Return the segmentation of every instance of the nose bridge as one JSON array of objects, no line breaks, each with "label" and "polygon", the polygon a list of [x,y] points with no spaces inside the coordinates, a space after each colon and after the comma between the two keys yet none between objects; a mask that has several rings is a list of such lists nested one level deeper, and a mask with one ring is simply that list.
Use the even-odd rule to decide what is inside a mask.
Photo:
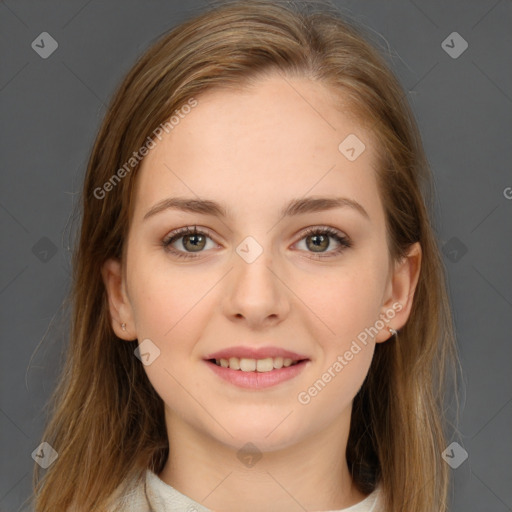
[{"label": "nose bridge", "polygon": [[[228,313],[236,317],[241,315],[249,321],[256,322],[261,321],[270,316],[282,317],[288,309],[285,288],[278,276],[278,269],[274,268],[273,248],[271,246],[271,237],[266,234],[246,236],[235,248],[235,253],[233,259],[234,270],[231,274],[232,281],[228,298]],[[264,242],[261,237],[265,237]],[[257,236],[262,242],[258,241]]]},{"label": "nose bridge", "polygon": [[[269,294],[275,286],[275,275],[270,270],[273,264],[272,249],[269,236],[263,242],[261,234],[255,236],[251,235],[247,236],[236,246],[234,258],[235,268],[235,278],[238,283],[237,289],[243,286],[250,287],[254,292]],[[256,236],[262,241],[261,243],[257,240]]]}]

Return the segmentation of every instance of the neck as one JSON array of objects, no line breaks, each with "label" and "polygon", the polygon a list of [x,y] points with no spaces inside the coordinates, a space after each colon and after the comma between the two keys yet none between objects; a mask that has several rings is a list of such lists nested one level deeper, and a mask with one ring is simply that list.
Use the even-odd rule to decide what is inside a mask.
[{"label": "neck", "polygon": [[166,411],[169,440],[169,457],[163,470],[158,476],[165,482],[207,508],[229,512],[240,511],[241,501],[245,512],[268,511],[335,510],[350,507],[366,497],[355,486],[350,475],[345,456],[350,418],[343,418],[332,424],[325,430],[284,448],[243,455],[238,448],[224,444],[185,423],[182,419]]}]

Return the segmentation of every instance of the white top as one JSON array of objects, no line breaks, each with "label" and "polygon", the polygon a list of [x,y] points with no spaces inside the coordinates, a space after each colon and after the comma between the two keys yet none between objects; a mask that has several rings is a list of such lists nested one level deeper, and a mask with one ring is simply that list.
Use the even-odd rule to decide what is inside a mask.
[{"label": "white top", "polygon": [[[159,478],[153,471],[147,468],[145,480],[138,485],[131,489],[125,495],[115,498],[114,505],[121,506],[120,510],[124,512],[211,512],[211,509],[206,508],[189,497],[183,494],[172,487]],[[350,507],[334,511],[324,511],[327,512],[382,512],[382,507],[380,497],[380,489],[378,485],[374,492],[373,492],[360,502]],[[114,510],[114,507],[108,510]]]}]

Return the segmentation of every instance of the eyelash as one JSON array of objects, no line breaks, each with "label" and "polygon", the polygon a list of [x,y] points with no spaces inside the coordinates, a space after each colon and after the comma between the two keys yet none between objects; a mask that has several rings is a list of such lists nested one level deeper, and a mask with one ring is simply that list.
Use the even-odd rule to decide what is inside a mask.
[{"label": "eyelash", "polygon": [[[333,238],[340,244],[339,248],[329,252],[327,257],[319,253],[311,253],[313,259],[325,259],[334,257],[340,254],[346,249],[351,248],[352,244],[348,238],[333,228],[327,227],[308,228],[299,241],[309,236],[320,235],[327,235]],[[203,235],[212,238],[207,231],[199,230],[194,226],[192,230],[190,227],[181,228],[170,233],[162,242],[163,248],[178,258],[185,258],[189,259],[198,257],[200,253],[195,254],[179,251],[171,247],[172,243],[186,235]]]}]

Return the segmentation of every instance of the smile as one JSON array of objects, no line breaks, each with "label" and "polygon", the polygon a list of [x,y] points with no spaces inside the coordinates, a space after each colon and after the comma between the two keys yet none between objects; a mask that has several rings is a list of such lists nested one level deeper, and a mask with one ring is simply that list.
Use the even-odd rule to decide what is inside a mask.
[{"label": "smile", "polygon": [[203,361],[221,380],[237,387],[253,390],[260,390],[281,384],[298,376],[311,362],[309,359],[297,360],[286,359],[278,357],[274,358],[256,359],[238,358],[233,357],[228,359],[211,359]]},{"label": "smile", "polygon": [[293,360],[290,358],[276,357],[274,358],[270,357],[262,359],[240,358],[236,357],[232,357],[228,359],[224,359],[224,358],[212,360],[216,365],[224,368],[228,368],[245,372],[268,372],[270,371],[288,367],[295,365],[301,361],[297,360]]}]

